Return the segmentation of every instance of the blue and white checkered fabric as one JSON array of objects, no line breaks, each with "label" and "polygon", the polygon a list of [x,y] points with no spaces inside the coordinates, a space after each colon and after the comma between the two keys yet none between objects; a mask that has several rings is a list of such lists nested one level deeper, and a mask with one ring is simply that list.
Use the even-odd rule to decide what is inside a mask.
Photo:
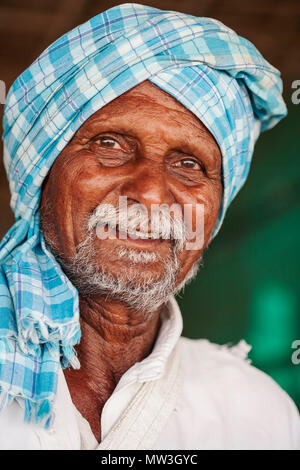
[{"label": "blue and white checkered fabric", "polygon": [[73,347],[80,339],[78,294],[46,247],[39,228],[39,207],[42,183],[54,161],[84,121],[103,106],[144,80],[149,80],[173,96],[196,115],[212,133],[220,147],[222,155],[224,187],[222,205],[214,234],[218,232],[228,205],[246,180],[255,143],[260,131],[273,127],[287,112],[281,95],[282,85],[279,72],[266,62],[253,45],[216,20],[156,9],[136,4],[125,4],[105,11],[58,39],[26,70],[17,78],[8,94],[4,116],[4,159],[12,194],[11,205],[17,220],[0,244],[0,291],[1,303],[0,326],[0,407],[17,396],[25,400],[25,418],[41,421],[48,427],[52,416],[52,404],[55,399],[59,361],[65,366],[76,362]]}]

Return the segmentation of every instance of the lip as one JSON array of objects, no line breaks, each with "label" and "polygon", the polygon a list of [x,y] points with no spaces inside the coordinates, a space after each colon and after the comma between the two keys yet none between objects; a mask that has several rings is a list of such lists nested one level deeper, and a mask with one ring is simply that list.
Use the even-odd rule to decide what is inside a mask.
[{"label": "lip", "polygon": [[[128,243],[145,247],[146,246],[153,246],[161,244],[164,240],[160,238],[154,239],[148,238],[136,237],[132,238],[129,233],[125,232],[122,231],[122,232],[117,229],[116,231],[116,235],[118,239],[124,242]],[[122,238],[119,238],[121,234]]]}]

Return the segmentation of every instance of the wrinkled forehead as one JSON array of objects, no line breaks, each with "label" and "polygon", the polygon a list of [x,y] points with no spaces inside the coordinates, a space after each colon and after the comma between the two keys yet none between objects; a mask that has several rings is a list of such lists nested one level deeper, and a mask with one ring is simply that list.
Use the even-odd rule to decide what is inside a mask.
[{"label": "wrinkled forehead", "polygon": [[146,80],[117,97],[109,103],[94,113],[81,125],[76,134],[79,136],[84,135],[85,131],[96,132],[98,123],[107,122],[106,124],[115,123],[123,119],[127,120],[128,124],[132,127],[137,130],[139,126],[139,120],[141,116],[146,117],[151,128],[163,128],[168,123],[170,128],[174,122],[184,129],[189,131],[193,130],[197,134],[203,135],[207,142],[219,147],[213,135],[201,120],[197,116],[170,94],[149,81]]}]

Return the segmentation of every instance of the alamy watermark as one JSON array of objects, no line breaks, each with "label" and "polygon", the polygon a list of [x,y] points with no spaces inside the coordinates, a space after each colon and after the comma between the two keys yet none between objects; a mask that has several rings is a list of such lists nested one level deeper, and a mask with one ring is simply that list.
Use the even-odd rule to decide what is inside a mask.
[{"label": "alamy watermark", "polygon": [[2,80],[0,80],[0,104],[5,104],[6,96],[6,86],[4,81]]},{"label": "alamy watermark", "polygon": [[294,80],[292,83],[292,89],[296,90],[292,93],[291,99],[292,103],[296,105],[300,104],[300,80]]},{"label": "alamy watermark", "polygon": [[300,340],[294,340],[291,346],[292,349],[295,349],[291,357],[291,362],[295,365],[296,365],[300,364]]},{"label": "alamy watermark", "polygon": [[141,239],[169,239],[174,242],[175,248],[179,251],[184,248],[187,250],[198,250],[203,248],[204,242],[204,204],[184,204],[183,208],[179,203],[167,204],[151,204],[150,210],[144,205],[140,203],[128,204],[127,196],[120,196],[117,207],[111,204],[99,204],[90,217],[88,221],[88,227],[90,232],[96,230],[97,237],[102,240],[109,239],[118,239],[123,240],[130,239],[134,240]]}]

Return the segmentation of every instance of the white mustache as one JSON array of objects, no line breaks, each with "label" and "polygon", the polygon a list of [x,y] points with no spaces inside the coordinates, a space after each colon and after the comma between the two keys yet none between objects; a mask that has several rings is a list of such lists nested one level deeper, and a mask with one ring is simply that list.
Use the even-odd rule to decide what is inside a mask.
[{"label": "white mustache", "polygon": [[186,225],[182,219],[171,214],[168,206],[162,205],[157,208],[152,209],[150,217],[144,205],[133,204],[125,208],[115,207],[109,204],[99,204],[91,215],[88,220],[88,229],[90,232],[95,229],[103,230],[103,227],[107,226],[113,229],[117,229],[121,232],[125,232],[136,235],[143,236],[143,238],[160,238],[173,240],[176,250],[181,250],[185,246],[187,235]]}]

